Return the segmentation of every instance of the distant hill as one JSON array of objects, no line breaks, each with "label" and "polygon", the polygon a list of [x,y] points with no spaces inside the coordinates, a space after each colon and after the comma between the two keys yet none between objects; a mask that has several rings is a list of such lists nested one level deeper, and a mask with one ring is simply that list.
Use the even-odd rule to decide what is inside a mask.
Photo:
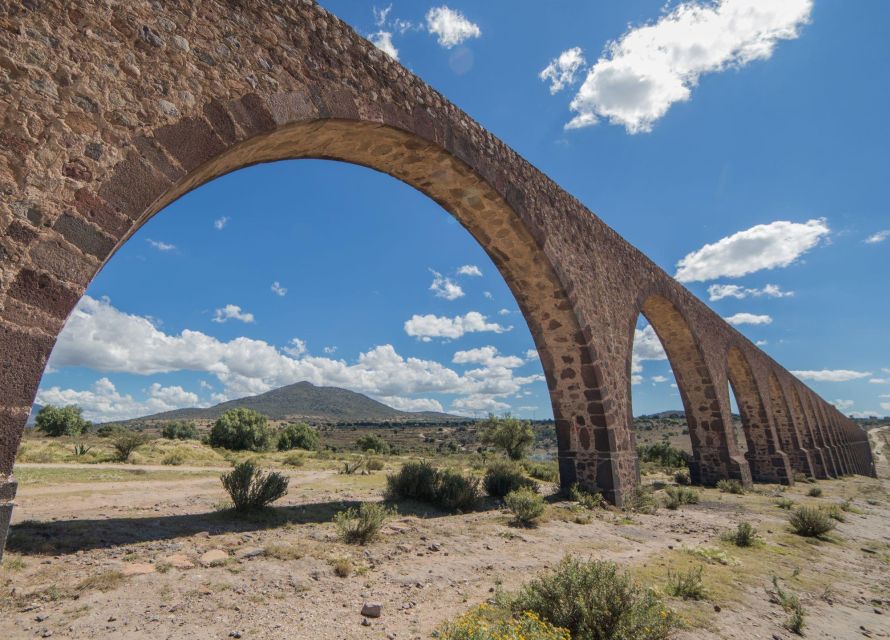
[{"label": "distant hill", "polygon": [[213,421],[226,411],[238,407],[245,407],[259,412],[274,420],[302,420],[320,423],[366,423],[397,422],[406,423],[417,422],[434,423],[463,421],[468,418],[437,412],[409,412],[397,410],[362,394],[336,387],[320,387],[308,382],[299,382],[258,395],[232,400],[207,408],[184,408],[129,420],[124,423],[136,423],[181,420]]}]

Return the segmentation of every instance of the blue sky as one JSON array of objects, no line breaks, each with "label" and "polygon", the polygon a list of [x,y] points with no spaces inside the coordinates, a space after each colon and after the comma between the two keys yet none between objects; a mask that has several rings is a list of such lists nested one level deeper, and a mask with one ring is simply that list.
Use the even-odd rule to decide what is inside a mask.
[{"label": "blue sky", "polygon": [[[890,41],[884,36],[890,8],[886,2],[727,0],[706,3],[653,1],[559,2],[547,6],[503,1],[371,4],[329,0],[321,3],[398,59],[550,176],[778,360],[849,414],[890,414],[890,345],[887,340],[890,249],[889,75]],[[170,205],[137,233],[96,277],[61,337],[41,386],[37,402],[79,403],[91,419],[114,419],[247,395],[301,379],[352,388],[402,408],[447,410],[474,415],[509,410],[521,416],[550,417],[549,398],[527,328],[504,282],[479,246],[446,212],[406,185],[363,168],[321,161],[292,161],[247,168],[206,185]],[[641,322],[633,389],[635,414],[680,407],[670,370],[652,333]]]}]

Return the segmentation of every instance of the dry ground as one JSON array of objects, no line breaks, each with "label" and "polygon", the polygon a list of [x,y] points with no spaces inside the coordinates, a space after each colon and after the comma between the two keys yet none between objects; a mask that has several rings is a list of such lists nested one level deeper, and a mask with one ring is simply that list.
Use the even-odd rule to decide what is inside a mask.
[{"label": "dry ground", "polygon": [[[890,637],[890,468],[881,457],[881,479],[853,478],[820,482],[822,498],[806,497],[810,485],[802,483],[782,493],[799,504],[852,502],[853,509],[826,541],[808,541],[787,531],[787,512],[774,505],[780,488],[764,484],[742,497],[703,489],[701,504],[644,515],[605,510],[586,512],[553,497],[544,523],[533,529],[516,529],[494,501],[471,514],[447,515],[420,505],[401,504],[378,541],[362,548],[338,542],[331,516],[353,501],[380,499],[386,471],[367,476],[338,475],[333,469],[309,466],[290,471],[291,492],[268,514],[245,521],[220,508],[225,499],[217,475],[227,467],[177,467],[126,465],[44,465],[21,462],[15,471],[21,482],[12,532],[0,573],[0,638],[68,637],[79,638],[426,638],[442,622],[497,594],[515,588],[568,553],[619,562],[655,588],[664,589],[668,569],[703,566],[707,598],[697,603],[667,598],[687,621],[677,638],[793,638],[782,625],[788,616],[766,594],[774,574],[786,589],[799,595],[806,611],[806,638]],[[735,548],[719,537],[744,519],[754,523],[764,543],[751,549]],[[366,600],[383,604],[383,616],[364,627],[359,611]],[[212,566],[202,566],[200,556],[211,549],[224,552]],[[351,575],[338,578],[333,565],[349,560]],[[644,484],[668,477],[648,475]]]}]

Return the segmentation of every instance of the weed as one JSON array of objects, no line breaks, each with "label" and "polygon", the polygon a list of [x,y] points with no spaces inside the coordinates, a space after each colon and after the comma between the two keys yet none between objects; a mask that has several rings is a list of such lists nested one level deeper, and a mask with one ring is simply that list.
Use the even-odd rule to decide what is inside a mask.
[{"label": "weed", "polygon": [[604,503],[601,492],[592,492],[586,489],[576,482],[569,487],[568,494],[569,499],[580,504],[584,508],[592,510],[602,507]]},{"label": "weed", "polygon": [[517,523],[527,526],[532,524],[544,513],[545,507],[545,503],[542,497],[532,488],[525,487],[517,489],[507,494],[504,499],[506,505],[513,514]]},{"label": "weed", "polygon": [[353,564],[351,559],[347,556],[341,556],[333,558],[329,561],[335,573],[338,577],[345,578],[352,574],[353,570]]},{"label": "weed", "polygon": [[797,595],[784,591],[779,583],[778,577],[773,575],[772,580],[774,591],[767,591],[770,597],[770,600],[780,605],[785,612],[789,614],[789,619],[783,624],[787,629],[798,635],[803,635],[804,621],[804,610]]},{"label": "weed", "polygon": [[691,568],[685,571],[682,570],[678,571],[668,570],[668,577],[667,591],[670,595],[684,599],[697,600],[702,600],[705,596],[705,590],[702,578],[703,570],[703,566],[696,568]]},{"label": "weed", "polygon": [[810,497],[821,497],[823,493],[821,487],[813,486],[809,490],[806,494]]},{"label": "weed", "polygon": [[722,479],[717,482],[716,486],[721,492],[739,495],[745,494],[745,489],[741,482],[735,479]]},{"label": "weed", "polygon": [[506,461],[498,461],[488,466],[483,482],[487,494],[493,497],[503,497],[512,492],[522,488],[530,488],[536,490],[536,483],[524,475],[522,466],[514,462]]},{"label": "weed", "polygon": [[697,504],[699,501],[699,493],[691,488],[680,486],[675,487],[665,487],[666,498],[664,504],[665,507],[672,510],[676,510],[679,506],[687,504]]},{"label": "weed", "polygon": [[800,536],[809,537],[820,537],[835,528],[835,524],[830,517],[825,511],[814,507],[803,506],[792,512],[789,518],[789,522],[793,532]]},{"label": "weed", "polygon": [[792,499],[783,497],[776,500],[774,504],[780,509],[789,510],[793,507],[795,503]]},{"label": "weed", "polygon": [[515,639],[532,640],[571,640],[567,630],[556,627],[540,619],[535,613],[527,611],[519,613],[516,617],[504,619],[495,617],[488,605],[481,605],[452,622],[446,623],[435,636],[443,640],[511,640]]},{"label": "weed", "polygon": [[755,545],[758,539],[756,530],[749,522],[743,521],[738,524],[735,530],[724,533],[722,537],[725,541],[729,542],[739,547],[750,547]]},{"label": "weed", "polygon": [[352,507],[344,511],[339,512],[333,517],[340,536],[344,542],[356,544],[367,544],[375,539],[387,516],[393,513],[378,503],[362,502],[358,508]]}]

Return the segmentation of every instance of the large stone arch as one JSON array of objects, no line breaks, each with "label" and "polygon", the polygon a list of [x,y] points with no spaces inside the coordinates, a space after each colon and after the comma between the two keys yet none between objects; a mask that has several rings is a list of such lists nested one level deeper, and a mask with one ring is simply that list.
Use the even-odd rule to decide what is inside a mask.
[{"label": "large stone arch", "polygon": [[792,410],[785,391],[776,373],[772,371],[769,375],[769,393],[771,408],[776,424],[777,433],[783,450],[788,456],[794,471],[813,477],[815,476],[814,466],[809,452],[803,445],[802,438],[797,428]]},{"label": "large stone arch", "polygon": [[796,430],[801,438],[801,444],[809,453],[813,468],[814,476],[819,479],[824,479],[828,477],[826,463],[824,459],[822,450],[817,445],[813,427],[805,411],[799,395],[798,385],[792,383],[788,390],[787,397],[791,399],[788,404]]},{"label": "large stone arch", "polygon": [[816,412],[812,394],[808,389],[798,390],[805,412],[814,434],[817,446],[821,449],[826,468],[826,472],[829,477],[837,477],[839,474],[834,450],[830,445],[824,430],[824,424]]}]

